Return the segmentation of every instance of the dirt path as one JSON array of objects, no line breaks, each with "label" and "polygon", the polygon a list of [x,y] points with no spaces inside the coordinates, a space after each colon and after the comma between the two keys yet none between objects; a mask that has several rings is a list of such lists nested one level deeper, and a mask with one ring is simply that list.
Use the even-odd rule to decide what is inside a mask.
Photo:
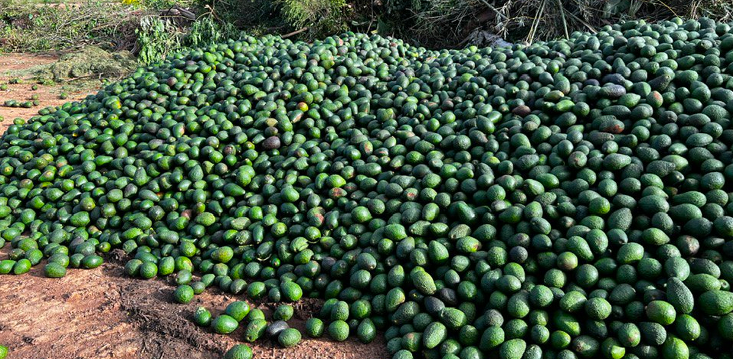
[{"label": "dirt path", "polygon": [[[44,278],[42,274],[43,263],[33,268],[30,273],[20,276],[0,275],[0,344],[10,348],[8,359],[147,359],[170,358],[219,359],[227,349],[243,340],[243,327],[226,337],[195,326],[190,319],[197,306],[206,306],[216,316],[233,300],[247,300],[242,296],[233,297],[216,289],[208,290],[186,305],[174,304],[171,298],[174,287],[172,281],[161,279],[147,281],[125,277],[122,269],[125,262],[124,255],[112,254],[102,267],[92,270],[70,269],[66,277],[59,279]],[[383,336],[378,336],[374,343],[365,346],[353,338],[344,343],[337,343],[324,339],[307,339],[304,334],[304,340],[295,348],[284,349],[267,340],[251,345],[256,359],[388,359]],[[14,117],[29,118],[42,108],[85,97],[86,93],[72,93],[67,101],[58,99],[58,87],[43,86],[37,91],[30,91],[31,83],[27,81],[18,85],[10,85],[10,91],[0,91],[0,104],[10,97],[16,99],[38,93],[41,105],[32,109],[0,108],[0,116],[5,116],[0,131],[4,131]],[[7,82],[6,71],[18,70],[53,61],[53,57],[18,55],[0,55],[0,85]],[[297,304],[295,318],[288,323],[302,330],[306,319],[314,312],[320,309],[320,301],[304,300]],[[257,306],[266,311],[269,317],[274,305],[261,303]],[[9,244],[0,250],[0,259],[6,259],[10,248]]]}]

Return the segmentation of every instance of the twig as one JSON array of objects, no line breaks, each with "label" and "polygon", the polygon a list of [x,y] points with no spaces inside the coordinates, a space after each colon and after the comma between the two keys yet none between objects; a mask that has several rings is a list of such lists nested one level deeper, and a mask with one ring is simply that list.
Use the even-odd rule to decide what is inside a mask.
[{"label": "twig", "polygon": [[285,39],[306,31],[310,28],[307,27],[305,27],[300,29],[289,33],[281,36],[281,38]]},{"label": "twig", "polygon": [[568,39],[569,38],[568,27],[567,22],[565,16],[565,10],[561,2],[561,0],[557,0],[558,7],[561,14],[562,24],[563,22],[563,29],[565,34],[565,38]]},{"label": "twig", "polygon": [[659,0],[655,1],[657,2],[667,9],[668,10],[675,16],[679,16],[674,10],[674,9],[667,5],[664,1]]},{"label": "twig", "polygon": [[528,37],[528,42],[531,43],[533,42],[534,36],[541,17],[544,11],[545,6],[547,1],[543,1],[541,6],[535,19],[534,20],[529,32]]},{"label": "twig", "polygon": [[493,6],[485,0],[478,0],[481,1],[483,3],[498,15],[506,20],[508,19],[506,16]]},{"label": "twig", "polygon": [[574,18],[579,22],[588,28],[589,31],[595,34],[597,33],[597,30],[588,23],[573,13],[572,12],[568,12],[568,14]]}]

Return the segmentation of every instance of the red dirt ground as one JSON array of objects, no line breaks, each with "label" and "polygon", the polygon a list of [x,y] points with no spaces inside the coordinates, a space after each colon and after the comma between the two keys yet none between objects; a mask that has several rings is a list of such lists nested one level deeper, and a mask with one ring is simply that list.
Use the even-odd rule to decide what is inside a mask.
[{"label": "red dirt ground", "polygon": [[[51,55],[4,54],[3,54],[0,54],[0,85],[4,84],[8,85],[8,89],[4,91],[0,90],[0,115],[6,120],[2,122],[2,130],[4,131],[8,124],[12,124],[12,120],[16,118],[29,118],[37,114],[38,110],[50,106],[57,106],[69,101],[82,99],[90,93],[84,91],[68,92],[69,98],[65,100],[60,99],[59,96],[62,91],[60,85],[52,86],[48,86],[37,84],[38,89],[34,91],[32,87],[36,82],[31,77],[21,78],[21,83],[17,84],[9,84],[9,80],[17,77],[15,73],[35,66],[47,64],[54,62],[58,57]],[[1,106],[7,100],[29,101],[34,94],[39,96],[40,105],[32,108],[18,108]]]},{"label": "red dirt ground", "polygon": [[[197,296],[190,304],[182,305],[173,303],[171,298],[174,287],[172,279],[141,280],[125,277],[122,269],[125,262],[125,257],[117,252],[108,255],[105,265],[93,270],[70,269],[66,277],[59,279],[43,278],[42,264],[33,268],[30,273],[20,276],[0,275],[0,344],[9,347],[8,359],[143,359],[176,358],[209,359],[221,358],[226,350],[243,340],[243,327],[229,335],[218,335],[194,325],[189,319],[197,306],[206,306],[215,315],[223,311],[227,304],[235,300],[247,300],[242,296],[234,297],[214,289]],[[369,345],[361,344],[355,338],[341,344],[324,339],[305,338],[297,347],[285,349],[270,341],[263,340],[251,345],[256,359],[377,359],[388,358],[383,335]],[[71,93],[69,100],[59,100],[57,88],[42,86],[36,91],[30,91],[31,81],[26,80],[18,85],[10,85],[10,91],[0,91],[0,105],[7,99],[29,97],[34,93],[39,94],[41,105],[32,109],[0,108],[0,115],[5,117],[0,130],[4,131],[15,117],[30,118],[41,108],[83,98],[87,93]],[[54,57],[11,54],[0,56],[0,85],[7,82],[6,70],[18,70],[53,61]],[[303,330],[305,320],[320,309],[321,301],[307,299],[297,303],[295,317],[288,324]],[[271,314],[274,305],[261,302],[258,307]],[[6,245],[0,252],[0,259],[6,259],[10,246]]]}]

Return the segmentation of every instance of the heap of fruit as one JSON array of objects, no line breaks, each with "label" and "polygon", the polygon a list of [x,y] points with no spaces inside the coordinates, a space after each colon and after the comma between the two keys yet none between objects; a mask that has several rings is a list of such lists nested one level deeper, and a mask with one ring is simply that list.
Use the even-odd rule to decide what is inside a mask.
[{"label": "heap of fruit", "polygon": [[[51,277],[64,276],[67,267],[94,268],[102,263],[101,253],[119,247],[133,257],[125,267],[127,274],[144,278],[176,275],[176,300],[185,302],[212,285],[245,299],[293,302],[305,296],[326,299],[322,311],[307,323],[307,335],[344,340],[353,335],[367,343],[383,330],[392,358],[611,359],[684,359],[731,358],[733,338],[733,150],[733,35],[730,24],[677,19],[652,25],[639,21],[604,27],[594,34],[574,33],[570,39],[515,47],[433,51],[378,36],[347,34],[308,44],[268,37],[229,42],[172,57],[164,63],[137,70],[131,77],[81,101],[46,110],[26,124],[11,126],[0,140],[0,245],[10,242],[9,259],[0,262],[0,272],[21,274],[48,257],[44,272]],[[217,319],[201,307],[195,320],[225,334],[244,324],[248,342],[272,333],[283,346],[296,345],[302,335],[285,323],[293,308],[278,310],[275,324],[241,301]],[[241,345],[230,356],[249,355]]]}]

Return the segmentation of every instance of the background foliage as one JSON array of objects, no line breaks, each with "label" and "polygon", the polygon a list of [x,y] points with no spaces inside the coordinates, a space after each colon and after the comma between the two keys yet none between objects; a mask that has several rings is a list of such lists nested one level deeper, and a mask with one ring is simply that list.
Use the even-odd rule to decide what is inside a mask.
[{"label": "background foliage", "polygon": [[[401,37],[419,45],[430,47],[461,47],[468,44],[487,45],[499,37],[514,42],[543,40],[567,36],[574,31],[593,31],[605,25],[628,19],[660,20],[678,16],[695,18],[705,16],[725,21],[732,20],[733,4],[730,0],[274,0],[270,1],[254,0],[199,0],[196,4],[215,10],[220,17],[236,23],[239,27],[249,31],[288,33],[292,31],[304,30],[299,36],[305,39],[313,39],[346,30],[377,33]],[[237,21],[243,14],[250,14],[245,21]]]},{"label": "background foliage", "polygon": [[71,50],[93,44],[112,51],[129,50],[144,64],[155,62],[186,46],[202,46],[231,37],[238,37],[241,31],[256,35],[276,33],[308,40],[346,31],[371,32],[403,38],[414,44],[429,47],[463,47],[467,45],[490,45],[503,38],[511,42],[534,41],[568,36],[574,31],[594,31],[604,25],[627,19],[643,19],[651,21],[676,17],[710,17],[725,21],[733,20],[733,3],[729,0],[86,0],[70,2],[63,0],[0,0],[0,51],[32,51]]}]

